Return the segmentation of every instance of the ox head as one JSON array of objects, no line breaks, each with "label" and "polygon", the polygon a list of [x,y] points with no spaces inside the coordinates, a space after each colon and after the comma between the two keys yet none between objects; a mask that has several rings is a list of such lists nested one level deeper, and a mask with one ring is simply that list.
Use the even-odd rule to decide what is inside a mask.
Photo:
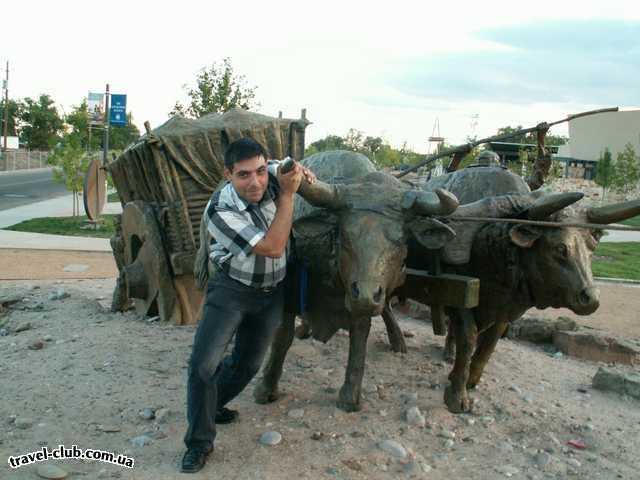
[{"label": "ox head", "polygon": [[449,215],[459,206],[456,197],[446,191],[426,192],[409,190],[395,179],[391,180],[377,172],[368,176],[362,184],[330,185],[319,181],[312,185],[307,184],[298,192],[312,205],[332,210],[339,218],[338,274],[345,292],[345,308],[356,316],[372,316],[381,314],[388,294],[404,282],[404,264],[407,253],[407,235],[410,230],[426,241],[437,241],[438,235],[447,238],[453,231],[433,219],[433,224],[425,225],[430,215]]},{"label": "ox head", "polygon": [[[521,265],[528,280],[529,292],[535,306],[539,308],[554,307],[567,307],[580,316],[593,313],[599,306],[599,290],[594,286],[591,268],[591,257],[602,235],[602,230],[597,228],[553,228],[524,225],[516,225],[509,230],[510,240],[521,249],[523,261]],[[627,202],[600,208],[593,208],[578,210],[566,207],[582,198],[582,194],[574,193],[548,195],[537,200],[526,212],[528,218],[534,220],[550,220],[568,223],[589,223],[602,225],[622,220],[640,214],[640,202]]]}]

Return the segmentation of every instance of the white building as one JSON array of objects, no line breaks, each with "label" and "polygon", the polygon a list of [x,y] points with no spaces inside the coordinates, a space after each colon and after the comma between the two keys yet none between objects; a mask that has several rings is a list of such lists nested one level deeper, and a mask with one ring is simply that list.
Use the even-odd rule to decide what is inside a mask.
[{"label": "white building", "polygon": [[638,154],[640,154],[640,110],[629,110],[627,111],[609,112],[578,118],[569,122],[569,142],[565,145],[561,146],[556,157],[564,160],[567,164],[567,176],[591,179],[595,177],[595,166],[606,147],[611,153],[614,161],[618,153],[623,151],[627,143],[631,143]]}]

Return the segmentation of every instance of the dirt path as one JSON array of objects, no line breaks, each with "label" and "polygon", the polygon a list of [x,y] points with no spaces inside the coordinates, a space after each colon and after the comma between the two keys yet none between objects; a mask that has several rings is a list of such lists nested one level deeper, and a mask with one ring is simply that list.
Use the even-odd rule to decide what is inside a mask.
[{"label": "dirt path", "polygon": [[[3,292],[22,292],[26,299],[13,305],[3,320],[10,334],[0,337],[0,382],[2,386],[0,452],[0,478],[35,480],[35,465],[10,471],[6,458],[58,445],[107,450],[135,459],[134,469],[92,461],[55,461],[75,479],[284,479],[494,479],[507,478],[537,480],[574,478],[635,479],[640,468],[640,402],[593,390],[589,384],[600,364],[552,356],[539,347],[502,339],[473,398],[475,402],[473,414],[453,415],[444,408],[442,397],[450,366],[442,361],[442,338],[434,337],[429,324],[403,317],[409,350],[406,355],[390,353],[382,321],[376,318],[369,340],[362,412],[347,414],[335,408],[336,394],[342,383],[349,342],[347,334],[337,334],[329,343],[296,340],[286,360],[281,386],[283,398],[267,406],[254,404],[251,385],[231,406],[241,411],[240,422],[220,427],[216,449],[205,469],[197,475],[179,475],[178,466],[183,451],[182,438],[186,426],[185,411],[186,368],[195,328],[149,323],[133,314],[104,313],[96,300],[110,297],[114,281],[106,280],[0,282]],[[426,419],[426,427],[410,426],[405,419],[406,399],[414,396]],[[399,442],[407,451],[406,459],[398,459],[379,449],[379,442],[389,439]],[[270,429],[282,433],[282,443],[271,447],[259,444],[259,436]],[[163,419],[143,419],[140,411],[169,409]],[[144,434],[150,441],[146,446],[134,446],[130,440]],[[567,445],[570,440],[585,442],[584,451]],[[69,294],[61,300],[49,300],[52,292]],[[28,322],[30,326],[19,334],[13,331]],[[42,349],[29,349],[42,340]]]},{"label": "dirt path", "polygon": [[0,249],[0,280],[37,280],[64,279],[115,278],[118,272],[112,252],[98,252],[58,250],[10,249]]}]

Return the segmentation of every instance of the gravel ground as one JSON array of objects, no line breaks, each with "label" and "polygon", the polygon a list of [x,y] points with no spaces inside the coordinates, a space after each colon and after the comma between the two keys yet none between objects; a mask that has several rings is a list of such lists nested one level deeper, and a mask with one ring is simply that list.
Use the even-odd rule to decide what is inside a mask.
[{"label": "gravel ground", "polygon": [[[375,318],[369,342],[362,411],[348,414],[336,409],[335,400],[344,375],[349,339],[343,331],[326,344],[311,340],[295,341],[287,358],[281,385],[283,398],[267,406],[254,404],[250,386],[231,406],[240,410],[240,422],[220,427],[215,450],[203,472],[189,476],[178,473],[185,427],[186,368],[195,327],[178,327],[140,319],[134,313],[108,314],[98,302],[110,299],[114,280],[87,280],[0,282],[3,294],[15,292],[26,297],[0,316],[6,335],[0,337],[0,381],[3,401],[0,405],[0,455],[4,463],[1,478],[35,479],[37,464],[10,470],[7,458],[58,445],[107,450],[134,458],[134,469],[93,461],[56,461],[52,464],[69,472],[68,478],[201,479],[393,479],[397,478],[540,479],[637,479],[640,466],[640,401],[591,389],[591,379],[601,364],[556,356],[542,347],[502,339],[473,398],[473,413],[455,416],[445,409],[442,398],[450,366],[442,361],[443,339],[432,335],[430,323],[402,316],[409,352],[405,355],[390,353],[382,320]],[[259,443],[260,436],[269,430],[280,433],[283,439],[273,447]],[[610,319],[628,315],[637,319],[637,304],[624,304],[633,311],[609,310]],[[412,425],[406,420],[406,412],[413,407],[411,415]]]}]

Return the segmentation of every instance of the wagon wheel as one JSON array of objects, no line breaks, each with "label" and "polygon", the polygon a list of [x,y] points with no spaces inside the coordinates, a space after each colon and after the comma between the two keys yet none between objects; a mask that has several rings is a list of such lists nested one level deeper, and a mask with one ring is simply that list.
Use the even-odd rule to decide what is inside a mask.
[{"label": "wagon wheel", "polygon": [[176,315],[180,315],[176,295],[158,222],[154,211],[151,206],[142,201],[134,201],[126,204],[123,210],[122,219],[122,233],[124,245],[124,265],[122,269],[128,297],[135,299],[135,307],[138,313],[145,315],[159,315],[162,321],[176,321]]}]

